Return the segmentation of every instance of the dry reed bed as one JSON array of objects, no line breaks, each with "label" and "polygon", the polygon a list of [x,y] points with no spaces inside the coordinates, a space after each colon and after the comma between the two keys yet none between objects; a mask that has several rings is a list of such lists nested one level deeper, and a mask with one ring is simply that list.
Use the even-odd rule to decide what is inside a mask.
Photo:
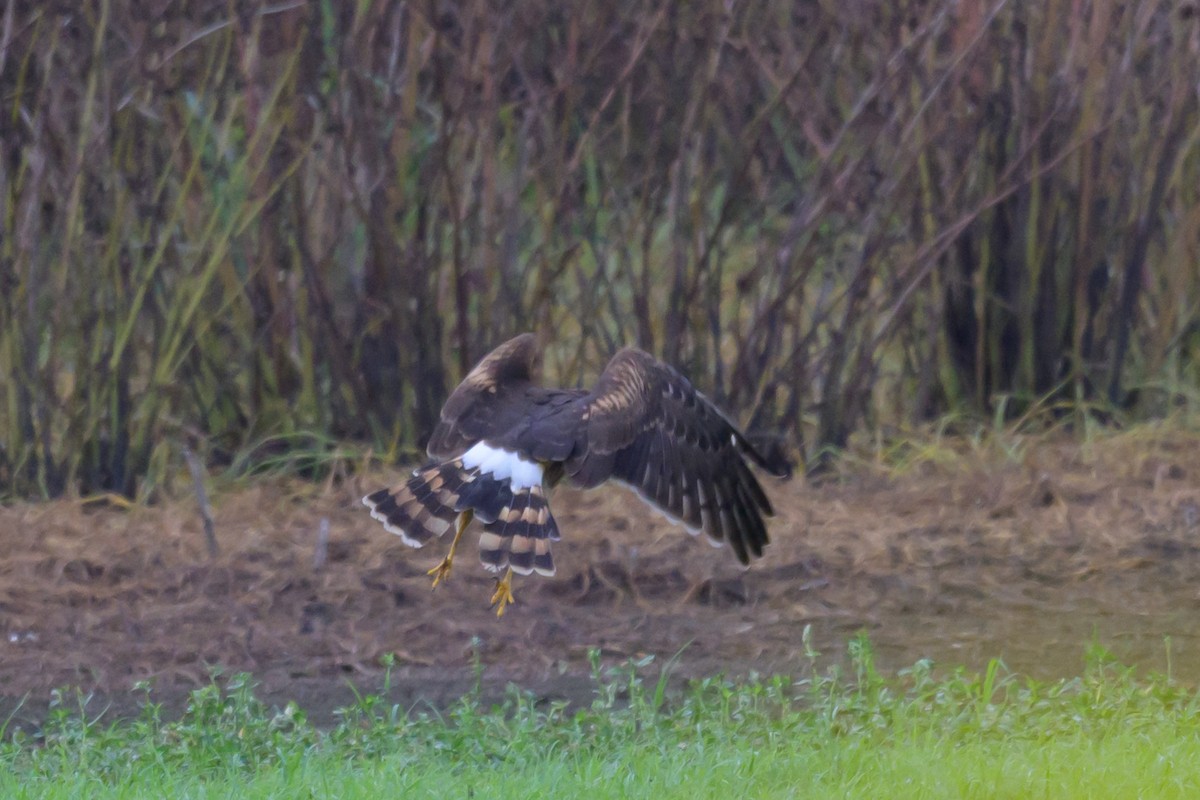
[{"label": "dry reed bed", "polygon": [[486,348],[516,330],[538,328],[550,338],[548,376],[570,383],[590,374],[618,343],[636,342],[678,364],[745,423],[824,459],[856,431],[958,413],[1011,418],[1041,412],[1153,415],[1194,398],[1200,204],[1197,151],[1200,26],[1193,2],[906,2],[880,4],[698,3],[259,3],[212,0],[155,8],[130,0],[77,3],[10,2],[0,18],[0,496],[53,496],[76,489],[152,498],[188,444],[212,464],[353,437],[390,456],[417,450],[450,386]]}]

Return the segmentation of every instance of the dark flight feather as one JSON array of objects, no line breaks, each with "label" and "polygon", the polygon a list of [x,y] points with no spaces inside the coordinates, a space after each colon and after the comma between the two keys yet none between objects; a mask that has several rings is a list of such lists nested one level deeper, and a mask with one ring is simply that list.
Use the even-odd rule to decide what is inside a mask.
[{"label": "dark flight feather", "polygon": [[785,471],[777,460],[768,460],[722,413],[674,369],[638,349],[626,348],[613,357],[600,377],[594,390],[582,399],[584,406],[576,450],[566,464],[566,472],[579,486],[593,487],[611,478],[629,484],[646,500],[692,529],[703,529],[713,540],[728,540],[740,562],[747,563],[751,555],[759,556],[768,539],[762,517],[774,515],[768,498],[746,463],[746,459],[781,477]]}]

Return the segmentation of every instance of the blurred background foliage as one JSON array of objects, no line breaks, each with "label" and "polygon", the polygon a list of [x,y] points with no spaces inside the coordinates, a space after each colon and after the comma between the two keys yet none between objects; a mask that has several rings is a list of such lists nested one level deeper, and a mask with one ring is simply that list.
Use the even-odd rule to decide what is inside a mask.
[{"label": "blurred background foliage", "polygon": [[509,334],[533,328],[546,338],[548,381],[588,382],[616,346],[633,342],[676,364],[743,423],[820,463],[857,431],[902,431],[930,420],[1135,419],[1195,405],[1200,334],[1200,28],[1195,1],[1096,2],[693,0],[689,2],[415,2],[94,0],[80,3],[9,0],[0,25],[0,495],[49,497],[66,491],[151,496],[190,445],[215,465],[249,463],[283,449],[357,439],[389,459],[419,450],[447,392],[477,358]]}]

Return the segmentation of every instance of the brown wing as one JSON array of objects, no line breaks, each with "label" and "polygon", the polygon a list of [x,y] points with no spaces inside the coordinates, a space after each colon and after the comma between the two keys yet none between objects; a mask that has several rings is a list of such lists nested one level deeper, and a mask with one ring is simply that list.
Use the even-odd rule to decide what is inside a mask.
[{"label": "brown wing", "polygon": [[579,486],[592,487],[612,478],[626,483],[656,507],[695,530],[702,530],[714,540],[728,540],[740,562],[748,563],[750,555],[759,556],[768,539],[763,517],[774,514],[768,499],[746,463],[746,457],[779,475],[779,468],[767,462],[722,413],[674,369],[638,349],[626,348],[614,356],[600,377],[593,392],[584,399],[583,421],[575,453],[566,463],[566,471]]},{"label": "brown wing", "polygon": [[500,435],[518,427],[529,409],[526,397],[532,383],[535,363],[538,353],[535,336],[531,333],[525,333],[506,341],[483,358],[464,379],[447,400],[441,411],[440,420],[429,440],[427,451],[430,457],[440,459],[456,457],[479,440]]}]

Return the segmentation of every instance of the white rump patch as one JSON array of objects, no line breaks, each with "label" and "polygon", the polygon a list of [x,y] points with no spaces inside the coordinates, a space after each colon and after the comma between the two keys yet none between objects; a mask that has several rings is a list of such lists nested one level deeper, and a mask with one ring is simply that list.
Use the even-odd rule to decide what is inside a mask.
[{"label": "white rump patch", "polygon": [[536,486],[541,486],[544,472],[542,465],[522,457],[516,452],[491,446],[481,441],[468,450],[462,457],[463,467],[470,470],[478,468],[482,472],[491,474],[497,480],[509,480],[513,491]]}]

